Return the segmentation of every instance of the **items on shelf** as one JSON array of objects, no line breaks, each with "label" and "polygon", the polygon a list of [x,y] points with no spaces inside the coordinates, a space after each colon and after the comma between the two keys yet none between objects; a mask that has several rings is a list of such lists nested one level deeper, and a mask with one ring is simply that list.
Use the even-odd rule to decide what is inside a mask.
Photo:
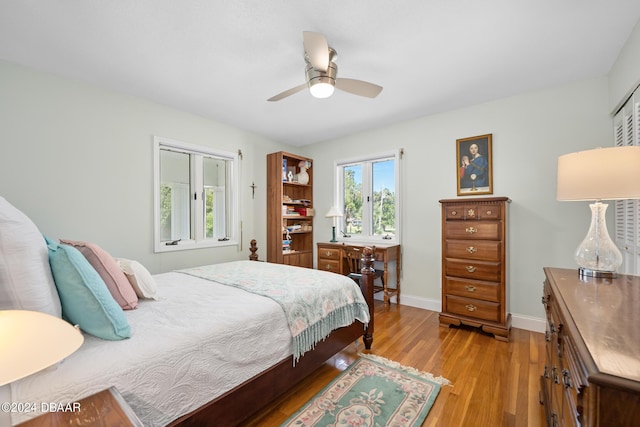
[{"label": "items on shelf", "polygon": [[[301,216],[301,213],[296,210],[297,209],[292,206],[286,206],[286,216]],[[284,208],[283,211],[284,213]]]},{"label": "items on shelf", "polygon": [[309,161],[301,160],[298,165],[298,167],[300,171],[298,175],[297,176],[297,180],[300,184],[307,185],[309,182],[309,176],[307,172],[307,170],[310,166],[310,162]]},{"label": "items on shelf", "polygon": [[315,212],[315,209],[307,207],[295,207],[295,211],[297,215],[302,216],[314,216]]},{"label": "items on shelf", "polygon": [[284,158],[282,160],[283,167],[282,165],[282,181],[285,182],[287,181],[287,160],[288,159]]},{"label": "items on shelf", "polygon": [[312,223],[309,221],[297,221],[294,223],[289,223],[285,220],[282,227],[282,233],[287,235],[287,239],[291,239],[288,233],[300,233],[312,231]]}]

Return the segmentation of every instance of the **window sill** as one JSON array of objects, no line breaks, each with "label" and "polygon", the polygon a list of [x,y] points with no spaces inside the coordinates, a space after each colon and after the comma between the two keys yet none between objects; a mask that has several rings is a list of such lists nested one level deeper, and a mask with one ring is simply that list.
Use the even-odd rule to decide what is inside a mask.
[{"label": "window sill", "polygon": [[181,241],[174,245],[166,245],[163,241],[160,245],[156,244],[154,252],[159,253],[179,251],[212,248],[221,247],[236,246],[240,243],[234,240],[218,241],[205,241],[197,242],[192,240],[190,241]]}]

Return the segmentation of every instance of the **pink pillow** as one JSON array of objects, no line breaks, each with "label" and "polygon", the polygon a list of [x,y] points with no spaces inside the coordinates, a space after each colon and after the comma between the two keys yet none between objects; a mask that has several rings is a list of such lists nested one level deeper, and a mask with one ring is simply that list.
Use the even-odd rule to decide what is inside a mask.
[{"label": "pink pillow", "polygon": [[109,291],[117,303],[125,310],[137,308],[138,298],[129,281],[118,265],[113,257],[96,244],[79,241],[64,240],[60,239],[61,243],[73,246],[78,249],[96,271],[106,284]]}]

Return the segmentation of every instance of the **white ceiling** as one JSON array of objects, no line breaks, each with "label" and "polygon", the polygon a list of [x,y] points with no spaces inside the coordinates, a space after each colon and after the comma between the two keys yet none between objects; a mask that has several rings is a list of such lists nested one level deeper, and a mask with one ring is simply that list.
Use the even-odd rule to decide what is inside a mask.
[{"label": "white ceiling", "polygon": [[[607,74],[619,52],[640,17],[640,0],[328,0],[323,2],[304,0],[1,0],[0,5],[0,59],[31,66],[212,118],[292,145],[304,145],[402,121],[543,88]],[[304,83],[303,30],[322,32],[338,53],[338,76],[370,81],[385,87],[376,99],[368,99],[338,91],[329,99],[319,100],[304,91],[276,103],[265,100],[286,89]]]}]

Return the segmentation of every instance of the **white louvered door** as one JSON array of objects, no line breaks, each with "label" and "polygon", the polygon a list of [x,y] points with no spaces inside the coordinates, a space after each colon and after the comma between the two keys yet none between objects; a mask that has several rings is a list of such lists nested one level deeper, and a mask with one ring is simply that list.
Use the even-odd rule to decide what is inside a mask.
[{"label": "white louvered door", "polygon": [[[620,273],[631,274],[640,274],[640,200],[616,200],[615,205],[615,224],[614,239],[623,256],[623,264],[620,269]],[[614,117],[614,140],[616,146],[640,145],[640,90],[636,90],[624,106]]]}]

